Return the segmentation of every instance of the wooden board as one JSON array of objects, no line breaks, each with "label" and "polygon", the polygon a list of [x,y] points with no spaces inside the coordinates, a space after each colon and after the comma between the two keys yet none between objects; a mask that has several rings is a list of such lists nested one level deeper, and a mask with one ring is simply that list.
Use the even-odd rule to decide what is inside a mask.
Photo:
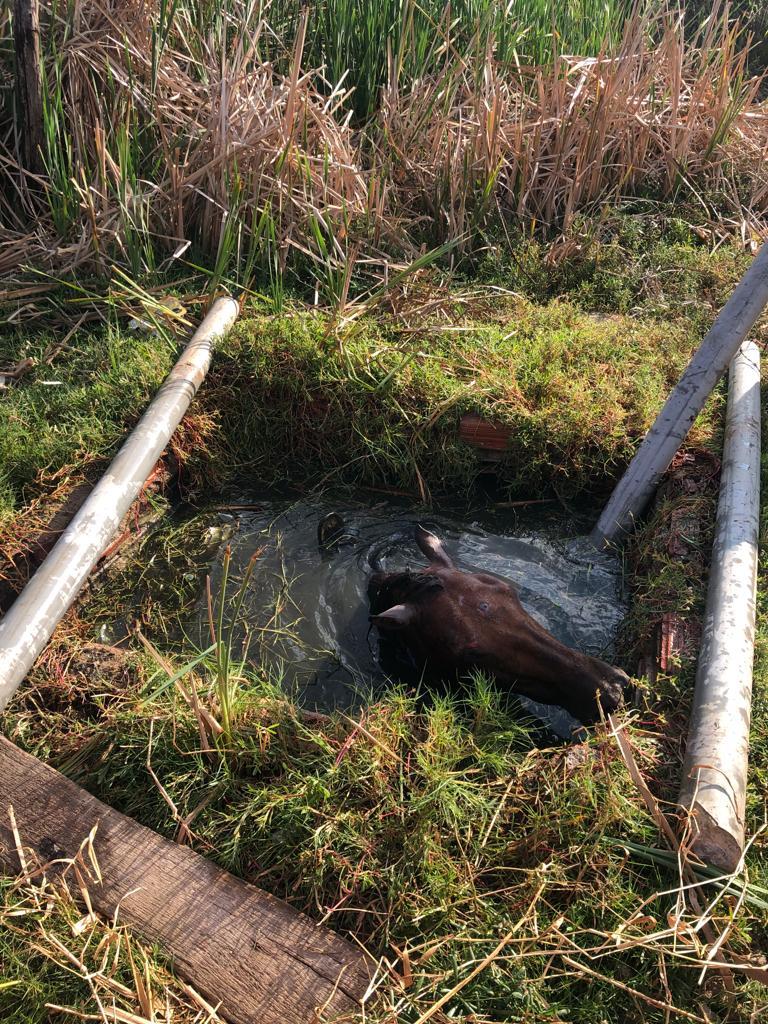
[{"label": "wooden board", "polygon": [[42,152],[44,145],[42,83],[40,52],[40,33],[39,0],[15,0],[13,24],[17,102],[19,118],[19,131],[24,168],[33,173],[40,173],[44,171]]},{"label": "wooden board", "polygon": [[7,809],[12,804],[24,847],[33,850],[41,864],[57,857],[73,857],[95,824],[99,825],[93,846],[103,879],[88,886],[94,908],[103,915],[112,916],[119,902],[119,919],[149,940],[157,941],[172,958],[175,969],[234,1024],[309,1024],[316,1020],[316,1009],[324,1006],[327,1016],[354,1011],[369,983],[368,963],[359,949],[281,901],[227,873],[188,848],[176,845],[105,805],[59,773],[0,736],[0,863],[7,872],[17,874],[19,867]]}]

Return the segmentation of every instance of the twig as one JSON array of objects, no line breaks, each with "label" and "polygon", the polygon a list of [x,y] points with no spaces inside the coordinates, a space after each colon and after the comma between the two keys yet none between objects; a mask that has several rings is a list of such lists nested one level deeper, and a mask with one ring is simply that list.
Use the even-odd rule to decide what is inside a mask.
[{"label": "twig", "polygon": [[361,732],[377,746],[401,764],[405,764],[400,756],[382,741],[369,732],[362,724],[362,717],[360,722],[356,722],[348,716],[342,713],[342,717],[352,725],[354,726],[356,730]]},{"label": "twig", "polygon": [[191,843],[196,837],[180,814],[176,805],[159,779],[151,765],[151,756],[153,741],[153,734],[155,718],[150,719],[150,731],[147,749],[146,767],[156,787],[160,793],[164,801],[169,808],[173,819],[178,825],[175,841],[181,846],[187,841]]},{"label": "twig", "polygon": [[562,961],[574,969],[596,979],[614,986],[658,1009],[677,1014],[698,1024],[711,1024],[706,1018],[681,1009],[669,1003],[655,999],[635,989],[616,979],[600,973],[574,960],[567,955],[562,955]]},{"label": "twig", "polygon": [[512,939],[517,927],[505,935],[492,952],[481,961],[471,972],[418,1018],[415,1024],[423,1024],[430,1019],[448,1002],[460,991],[465,987],[493,961],[508,942]]}]

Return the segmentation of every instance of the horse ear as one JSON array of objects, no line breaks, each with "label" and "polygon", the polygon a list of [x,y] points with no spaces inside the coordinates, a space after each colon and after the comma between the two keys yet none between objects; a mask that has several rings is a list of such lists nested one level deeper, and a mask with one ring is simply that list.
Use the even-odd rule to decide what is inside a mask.
[{"label": "horse ear", "polygon": [[437,536],[418,525],[415,531],[415,540],[424,555],[432,564],[436,564],[446,568],[454,568],[454,563],[448,555],[444,548],[442,543]]},{"label": "horse ear", "polygon": [[414,621],[415,617],[415,611],[412,605],[406,604],[397,604],[379,614],[370,617],[370,621],[380,629],[394,631],[404,629]]}]

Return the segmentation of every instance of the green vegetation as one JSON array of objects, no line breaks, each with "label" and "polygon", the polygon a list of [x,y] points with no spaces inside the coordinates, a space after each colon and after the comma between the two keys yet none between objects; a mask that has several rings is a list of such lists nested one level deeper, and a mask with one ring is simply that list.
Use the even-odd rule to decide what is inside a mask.
[{"label": "green vegetation", "polygon": [[[417,493],[419,476],[434,494],[469,490],[480,466],[476,453],[457,438],[460,414],[475,410],[512,429],[508,452],[498,470],[503,484],[520,497],[554,485],[565,494],[603,493],[630,454],[693,348],[747,264],[743,251],[724,246],[714,256],[680,224],[628,216],[602,241],[598,235],[576,257],[548,269],[538,241],[489,250],[473,285],[450,287],[433,268],[417,272],[389,297],[390,311],[377,306],[348,325],[290,302],[276,315],[264,300],[253,299],[237,328],[217,351],[212,371],[173,449],[184,462],[184,493],[197,495],[239,472],[268,485],[287,478],[303,486],[348,480],[386,484]],[[174,342],[124,329],[125,317],[112,313],[108,327],[81,329],[49,367],[44,357],[56,335],[18,331],[0,338],[0,362],[10,365],[29,357],[38,363],[0,404],[0,523],[13,535],[15,511],[52,489],[64,473],[76,478],[92,460],[109,457],[156,389],[173,358]],[[716,398],[693,438],[702,444],[710,438]],[[525,297],[560,296],[544,306]],[[59,315],[71,317],[64,294]]]},{"label": "green vegetation", "polygon": [[[583,746],[539,750],[519,713],[482,677],[451,697],[418,697],[394,690],[351,717],[307,718],[283,693],[273,669],[246,667],[231,659],[226,622],[234,612],[212,595],[217,645],[205,655],[161,638],[174,626],[172,602],[152,600],[151,647],[105,648],[98,640],[104,600],[96,592],[65,625],[14,704],[5,726],[8,735],[120,809],[171,838],[185,829],[191,842],[225,866],[363,942],[409,984],[389,978],[367,1020],[412,1022],[460,983],[508,937],[484,969],[449,1000],[452,1019],[539,1022],[665,1021],[667,1004],[699,1016],[696,971],[701,952],[687,937],[700,915],[689,903],[671,933],[668,915],[677,913],[676,871],[614,739],[599,727]],[[678,222],[632,216],[593,236],[578,255],[546,270],[539,241],[490,249],[473,284],[447,283],[430,267],[349,323],[286,301],[279,313],[257,298],[225,343],[175,446],[186,490],[202,499],[232,475],[319,485],[347,479],[416,490],[415,466],[434,495],[472,487],[477,457],[455,439],[459,413],[477,409],[514,429],[501,477],[516,494],[600,492],[621,467],[701,333],[743,269],[746,256],[725,246],[715,256]],[[116,321],[102,330],[78,333],[50,367],[30,371],[0,403],[7,487],[5,543],[19,540],[19,512],[33,501],[45,510],[47,492],[85,456],[108,457],[173,358],[168,341],[119,329]],[[702,607],[715,479],[703,491],[671,493],[626,553],[634,599],[623,642],[623,660],[630,668],[666,610],[694,619]],[[675,799],[694,657],[692,649],[675,672],[648,686],[641,711],[625,717],[634,757],[662,808]],[[39,1024],[45,1001],[89,1009],[91,996],[48,956],[33,985],[25,973],[27,949],[40,924],[28,913],[1,934],[13,986],[0,991],[0,1007],[24,1024]],[[760,838],[750,852],[747,898],[736,916],[727,946],[737,958],[754,952],[765,938],[768,870]],[[749,830],[760,828],[767,768],[765,636],[760,635]],[[695,512],[703,526],[682,557],[668,543],[679,511]],[[719,393],[696,426],[695,444],[719,447]],[[707,988],[708,1012],[724,1022],[730,1013],[728,995],[713,978]],[[34,352],[20,334],[6,340],[11,359],[41,354],[51,338],[37,337]],[[752,983],[739,987],[740,1013],[757,1012],[764,994]],[[733,896],[721,892],[712,919],[717,932],[732,919]],[[177,811],[145,780],[147,759]],[[193,685],[206,712],[202,725],[186,701]],[[32,897],[9,892],[6,914]],[[50,927],[67,927],[64,908]],[[201,727],[211,754],[200,754]]]},{"label": "green vegetation", "polygon": [[[39,368],[0,405],[0,525],[6,524],[14,513],[44,488],[46,479],[74,465],[82,472],[90,462],[112,455],[160,383],[173,361],[173,349],[150,338],[112,326],[76,336],[66,354],[56,359],[55,370],[47,366],[43,357],[52,339],[48,334],[36,335],[30,341],[23,335],[0,342],[0,362],[13,364],[22,358],[34,358]],[[41,383],[53,379],[54,384]]]},{"label": "green vegetation", "polygon": [[[450,1003],[454,1018],[514,1021],[664,1021],[665,1011],[646,1002],[647,998],[694,1010],[696,949],[688,929],[697,925],[697,915],[688,907],[671,934],[666,923],[676,911],[675,870],[647,864],[659,844],[658,832],[636,791],[614,740],[600,729],[581,747],[532,748],[526,727],[491,686],[478,678],[463,695],[420,701],[395,691],[352,718],[307,719],[282,695],[276,680],[231,666],[238,683],[231,740],[220,753],[200,754],[200,731],[181,691],[194,685],[205,702],[220,671],[213,657],[195,665],[171,686],[169,672],[132,655],[122,664],[129,681],[73,671],[64,702],[60,684],[43,672],[15,708],[10,735],[121,809],[172,838],[181,831],[222,864],[344,931],[350,930],[410,981],[406,989],[387,983],[367,1019],[414,1021],[507,937],[507,947]],[[643,728],[630,727],[635,758],[661,800],[671,797],[680,763],[666,725],[664,701],[643,711]],[[728,947],[746,956],[764,927],[768,873],[762,855],[752,850],[746,906],[737,917]],[[36,1021],[38,1001],[25,989],[26,1006],[11,989],[6,1005]],[[174,814],[156,788],[136,784],[148,761],[175,806]],[[710,984],[707,1004],[716,1019],[727,1019],[728,997]],[[740,1010],[748,1014],[762,1005],[758,986],[739,991]],[[722,894],[712,915],[718,929],[731,919],[732,903]],[[583,972],[596,969],[605,977],[597,985]],[[43,721],[35,708],[42,702],[48,710]],[[65,979],[51,979],[70,995]]]},{"label": "green vegetation", "polygon": [[[400,974],[409,963],[415,978],[407,992],[389,994],[401,1021],[412,1021],[510,932],[510,948],[453,1003],[454,1014],[480,1013],[502,1020],[598,1020],[623,1008],[622,991],[605,986],[585,1016],[572,1014],[585,980],[561,979],[561,961],[546,979],[547,957],[608,944],[612,928],[631,917],[643,899],[667,884],[658,874],[625,866],[621,839],[654,846],[654,829],[638,807],[615,744],[602,736],[579,749],[531,750],[524,728],[481,681],[463,699],[437,701],[427,711],[398,693],[366,709],[358,723],[338,718],[321,725],[304,723],[297,711],[264,680],[250,678],[241,689],[235,747],[218,765],[192,753],[201,746],[197,726],[172,690],[153,698],[160,680],[152,678],[127,694],[80,694],[92,704],[88,722],[63,709],[61,722],[49,721],[55,751],[44,738],[39,749],[117,807],[172,837],[177,827],[158,791],[134,785],[147,757],[150,718],[154,723],[151,762],[183,818],[197,810],[189,824],[196,843],[210,846],[219,862],[345,931],[349,928],[372,948],[392,958]],[[649,953],[641,946],[622,955],[623,974],[650,993],[646,976]],[[30,724],[22,711],[14,731],[17,741],[31,743]],[[663,921],[671,901],[663,896],[648,909]],[[106,744],[114,744],[103,789],[99,782]],[[642,940],[644,926],[628,933]],[[652,763],[654,743],[644,741]]]},{"label": "green vegetation", "polygon": [[531,496],[549,482],[575,492],[598,482],[604,485],[626,461],[635,439],[647,428],[668,387],[691,353],[692,339],[684,324],[672,329],[621,317],[598,321],[565,302],[538,308],[525,301],[502,303],[504,319],[460,323],[461,330],[422,329],[404,342],[375,330],[361,330],[337,352],[330,348],[325,318],[288,317],[244,323],[234,334],[234,363],[220,368],[232,400],[218,403],[225,435],[249,458],[239,465],[258,479],[320,482],[337,468],[342,479],[404,487],[417,494],[419,477],[434,492],[468,491],[481,466],[476,454],[459,436],[459,417],[474,410],[512,430],[498,476],[518,496]]},{"label": "green vegetation", "polygon": [[[548,63],[558,51],[592,55],[618,42],[620,30],[633,5],[625,0],[569,0],[554,7],[546,0],[509,0],[504,5],[487,0],[460,0],[449,8],[436,0],[419,3],[408,0],[327,0],[308,9],[306,63],[313,67],[324,67],[329,82],[335,84],[347,76],[355,85],[349,101],[358,117],[372,117],[380,108],[382,91],[391,79],[391,70],[394,65],[398,81],[407,88],[418,78],[441,73],[446,51],[470,60],[492,46],[499,61],[508,64],[521,60],[539,65]],[[272,50],[278,61],[291,51],[304,6],[297,0],[278,0],[269,11],[270,22],[277,28],[280,45]]]}]

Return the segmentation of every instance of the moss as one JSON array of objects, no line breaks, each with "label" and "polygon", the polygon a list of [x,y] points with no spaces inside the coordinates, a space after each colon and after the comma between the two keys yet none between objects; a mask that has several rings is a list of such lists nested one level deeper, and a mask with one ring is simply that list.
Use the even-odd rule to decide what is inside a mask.
[{"label": "moss", "polygon": [[651,214],[646,207],[634,214],[627,203],[620,211],[612,212],[603,224],[585,220],[573,232],[578,244],[572,239],[559,250],[530,237],[520,237],[510,246],[508,236],[490,239],[482,260],[472,267],[471,283],[482,281],[512,290],[538,301],[545,297],[567,299],[589,312],[623,313],[655,318],[686,319],[697,332],[706,330],[749,264],[750,254],[741,247],[726,243],[712,253],[711,229],[697,227],[696,212],[655,205]]},{"label": "moss", "polygon": [[[476,412],[510,430],[507,452],[495,469],[501,483],[514,493],[531,495],[548,485],[561,486],[570,493],[607,486],[629,458],[689,356],[695,340],[686,321],[666,323],[619,316],[595,318],[571,303],[556,301],[541,307],[521,299],[508,300],[482,321],[465,316],[458,331],[429,330],[404,344],[389,324],[369,323],[350,340],[336,343],[324,318],[303,314],[244,319],[229,338],[201,401],[220,411],[220,424],[231,462],[269,483],[289,478],[300,485],[335,478],[386,483],[415,491],[420,477],[434,493],[468,491],[482,466],[480,458],[459,439],[459,421],[463,413]],[[706,441],[711,434],[711,410],[697,426],[697,440]]]}]

